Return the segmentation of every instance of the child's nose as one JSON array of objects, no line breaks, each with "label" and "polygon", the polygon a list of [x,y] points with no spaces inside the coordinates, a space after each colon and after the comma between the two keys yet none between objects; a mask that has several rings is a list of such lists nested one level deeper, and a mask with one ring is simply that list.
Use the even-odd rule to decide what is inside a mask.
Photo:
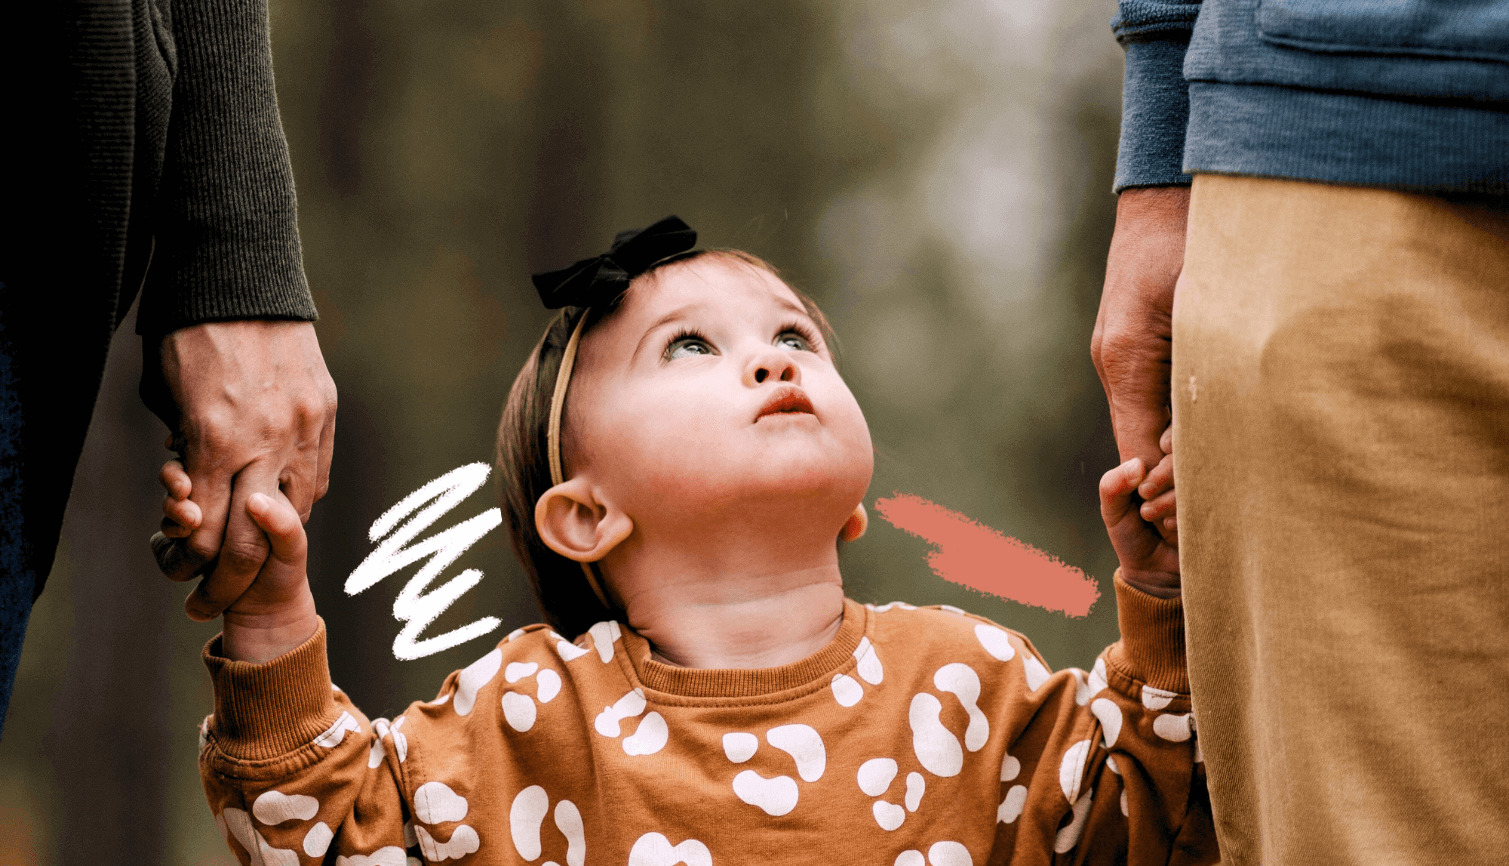
[{"label": "child's nose", "polygon": [[795,362],[790,353],[773,347],[766,347],[751,359],[746,369],[745,378],[746,384],[752,386],[763,384],[770,380],[798,385],[800,384],[800,368]]}]

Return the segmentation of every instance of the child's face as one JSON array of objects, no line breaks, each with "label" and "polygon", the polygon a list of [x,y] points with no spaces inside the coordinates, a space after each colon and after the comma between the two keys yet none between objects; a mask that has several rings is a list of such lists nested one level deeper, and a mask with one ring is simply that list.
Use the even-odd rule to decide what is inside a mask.
[{"label": "child's face", "polygon": [[791,289],[768,271],[713,255],[669,266],[633,286],[620,309],[585,336],[567,404],[568,463],[572,475],[584,470],[645,531],[689,529],[702,520],[761,512],[831,523],[834,536],[863,496],[874,468],[868,428],[857,402],[838,373],[816,327]]}]

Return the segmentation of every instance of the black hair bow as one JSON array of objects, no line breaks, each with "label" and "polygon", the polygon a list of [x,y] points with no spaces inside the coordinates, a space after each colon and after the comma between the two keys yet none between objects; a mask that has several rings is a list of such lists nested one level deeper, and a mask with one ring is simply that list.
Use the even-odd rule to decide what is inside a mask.
[{"label": "black hair bow", "polygon": [[545,306],[551,310],[567,306],[587,306],[611,299],[628,287],[629,281],[663,259],[693,249],[696,244],[697,233],[676,216],[669,216],[643,229],[619,232],[607,253],[579,261],[567,268],[533,275],[532,280]]}]

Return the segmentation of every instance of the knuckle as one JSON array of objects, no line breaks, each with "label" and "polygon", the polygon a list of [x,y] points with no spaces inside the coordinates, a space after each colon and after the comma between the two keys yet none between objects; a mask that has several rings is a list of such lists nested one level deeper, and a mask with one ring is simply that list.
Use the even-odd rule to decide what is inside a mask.
[{"label": "knuckle", "polygon": [[312,395],[305,394],[296,399],[291,407],[295,427],[302,429],[317,426],[318,423],[323,421],[326,411],[323,401]]},{"label": "knuckle", "polygon": [[257,568],[266,560],[269,549],[265,544],[257,541],[228,540],[220,550],[220,562],[233,571],[244,571]]},{"label": "knuckle", "polygon": [[214,541],[207,536],[196,534],[189,539],[185,547],[185,555],[197,563],[206,562],[215,557],[220,550]]}]

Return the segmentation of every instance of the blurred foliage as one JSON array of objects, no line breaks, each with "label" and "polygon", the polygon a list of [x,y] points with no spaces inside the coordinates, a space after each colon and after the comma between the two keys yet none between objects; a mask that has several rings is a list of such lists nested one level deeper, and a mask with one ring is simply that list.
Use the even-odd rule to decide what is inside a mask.
[{"label": "blurred foliage", "polygon": [[[1109,580],[1115,561],[1097,515],[1096,480],[1117,458],[1088,349],[1114,209],[1110,188],[1118,125],[1121,59],[1107,26],[1112,4],[989,3],[984,0],[778,0],[757,4],[616,0],[402,3],[391,0],[273,0],[272,23],[280,99],[297,178],[306,266],[321,315],[319,337],[341,394],[332,487],[309,523],[315,597],[330,626],[332,676],[374,718],[433,695],[445,674],[485,651],[485,639],[413,663],[394,660],[392,602],[412,568],[351,599],[341,584],[370,549],[366,529],[389,505],[452,467],[490,458],[504,393],[546,322],[526,275],[601,250],[615,231],[676,213],[699,229],[704,245],[741,247],[771,260],[826,308],[840,335],[841,367],[871,424],[878,465],[868,501],[898,491],[916,493],[1047,551],[1098,578],[1104,595],[1090,616],[1078,621],[974,593],[931,575],[924,544],[878,520],[843,556],[849,594],[861,600],[956,604],[1028,633],[1053,665],[1087,665],[1116,632]],[[197,648],[216,631],[181,617],[178,588],[158,576],[145,544],[158,519],[162,429],[134,397],[141,356],[129,323],[121,329],[76,485],[56,569],[35,611],[0,759],[0,863],[232,863],[199,792],[193,744],[196,724],[213,706]],[[501,529],[473,547],[449,573],[479,567],[487,577],[428,631],[434,635],[489,614],[505,620],[492,640],[539,615]],[[492,494],[467,501],[446,524],[497,504]]]}]

